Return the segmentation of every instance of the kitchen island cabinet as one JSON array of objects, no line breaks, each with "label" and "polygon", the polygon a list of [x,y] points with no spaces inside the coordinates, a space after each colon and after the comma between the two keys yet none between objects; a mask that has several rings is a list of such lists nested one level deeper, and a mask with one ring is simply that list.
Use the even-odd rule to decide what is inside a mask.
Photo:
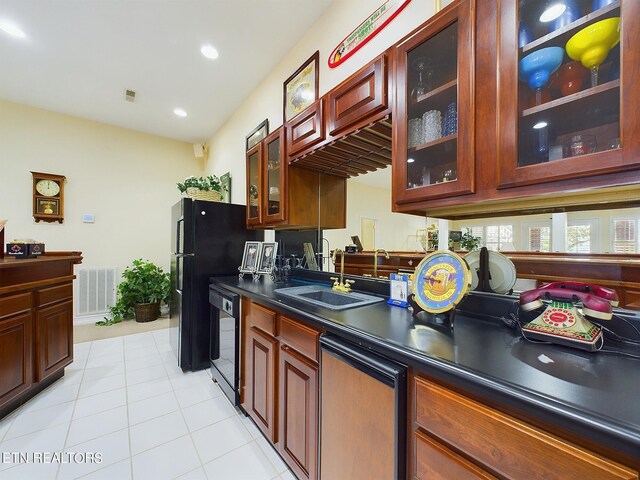
[{"label": "kitchen island cabinet", "polygon": [[[632,400],[640,395],[640,372],[637,368],[637,359],[616,355],[585,352],[555,345],[540,345],[524,341],[515,330],[507,327],[500,318],[508,316],[516,296],[470,293],[461,304],[452,331],[414,318],[405,309],[381,303],[343,311],[329,310],[300,301],[285,299],[276,292],[277,288],[298,285],[295,281],[284,285],[267,281],[255,282],[230,277],[216,280],[222,286],[242,295],[245,302],[257,304],[281,317],[294,318],[310,328],[324,331],[411,367],[407,407],[409,415],[407,471],[416,478],[523,478],[521,473],[529,457],[549,469],[555,460],[563,464],[559,472],[569,471],[575,462],[575,472],[584,472],[585,465],[602,473],[603,478],[637,478],[640,467],[640,412]],[[509,434],[522,439],[520,459],[509,463],[511,444],[500,444]],[[455,422],[464,422],[462,434],[446,432]],[[488,424],[500,431],[491,439],[483,438]],[[624,319],[640,326],[640,316],[627,312]],[[639,355],[638,346],[622,346],[627,353]],[[471,442],[478,450],[454,442]],[[616,344],[606,341],[605,348],[614,349]],[[428,415],[442,415],[441,420],[431,420]],[[452,477],[446,472],[466,472]],[[435,465],[436,473],[428,470]]]},{"label": "kitchen island cabinet", "polygon": [[64,368],[73,361],[73,322],[72,281],[75,277],[73,270],[74,265],[81,263],[82,257],[79,252],[54,252],[35,259],[20,259],[8,258],[0,259],[0,373],[0,417],[13,410],[64,374]]}]

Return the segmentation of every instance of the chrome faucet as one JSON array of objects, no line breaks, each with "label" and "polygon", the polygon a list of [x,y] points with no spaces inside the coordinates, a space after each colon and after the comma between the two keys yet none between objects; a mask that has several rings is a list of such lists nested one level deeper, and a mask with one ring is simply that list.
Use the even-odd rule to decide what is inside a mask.
[{"label": "chrome faucet", "polygon": [[344,272],[344,252],[341,248],[337,248],[333,251],[332,260],[335,266],[336,264],[336,257],[338,253],[341,255],[340,268],[340,277],[330,277],[334,282],[332,289],[335,290],[345,292],[351,292],[351,284],[356,282],[353,280],[343,280]]},{"label": "chrome faucet", "polygon": [[377,258],[378,252],[380,252],[384,253],[384,257],[385,259],[389,259],[390,258],[388,253],[385,249],[379,248],[374,251],[374,271],[373,276],[374,278],[378,278],[377,271],[378,262]]}]

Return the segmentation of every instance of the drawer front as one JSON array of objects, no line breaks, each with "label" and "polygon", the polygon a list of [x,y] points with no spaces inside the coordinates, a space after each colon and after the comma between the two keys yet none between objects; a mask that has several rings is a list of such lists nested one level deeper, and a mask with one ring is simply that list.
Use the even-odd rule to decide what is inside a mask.
[{"label": "drawer front", "polygon": [[295,320],[282,316],[280,319],[280,340],[287,345],[315,362],[319,359],[318,354],[319,350],[318,343],[320,331],[302,324]]},{"label": "drawer front", "polygon": [[46,305],[58,301],[72,298],[73,292],[72,283],[67,283],[69,284],[60,285],[48,288],[39,289],[36,294],[37,301],[37,305],[40,306]]},{"label": "drawer front", "polygon": [[8,296],[6,297],[0,298],[0,318],[12,315],[29,310],[32,305],[32,296],[30,292]]},{"label": "drawer front", "polygon": [[387,70],[386,59],[384,54],[374,62],[352,76],[348,81],[332,91],[328,94],[330,130],[330,134],[334,135],[339,132],[346,129],[360,121],[364,120],[387,107]]},{"label": "drawer front", "polygon": [[322,99],[318,99],[301,113],[295,117],[286,124],[286,152],[290,159],[295,157],[295,155],[325,139],[325,128],[323,118]]},{"label": "drawer front", "polygon": [[496,478],[472,463],[448,449],[423,433],[419,431],[415,433],[416,456],[415,457],[416,464],[415,477],[418,480],[448,480],[455,479],[457,480],[494,479]]},{"label": "drawer front", "polygon": [[501,477],[516,479],[526,478],[531,479],[560,478],[565,480],[590,478],[607,479],[638,479],[638,473],[611,461],[602,458],[552,435],[423,379],[415,378],[415,420],[423,428],[446,443],[454,447]]},{"label": "drawer front", "polygon": [[276,313],[252,302],[250,312],[248,317],[249,323],[249,327],[253,326],[273,336],[277,336],[276,323]]}]

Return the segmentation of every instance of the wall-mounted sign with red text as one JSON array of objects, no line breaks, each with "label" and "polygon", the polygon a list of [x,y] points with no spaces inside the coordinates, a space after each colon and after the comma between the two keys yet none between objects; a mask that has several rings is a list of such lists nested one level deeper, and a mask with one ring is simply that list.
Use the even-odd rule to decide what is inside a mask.
[{"label": "wall-mounted sign with red text", "polygon": [[398,15],[411,0],[388,0],[376,10],[338,45],[330,54],[328,60],[328,64],[330,68],[334,68],[341,64],[361,48],[377,34]]}]

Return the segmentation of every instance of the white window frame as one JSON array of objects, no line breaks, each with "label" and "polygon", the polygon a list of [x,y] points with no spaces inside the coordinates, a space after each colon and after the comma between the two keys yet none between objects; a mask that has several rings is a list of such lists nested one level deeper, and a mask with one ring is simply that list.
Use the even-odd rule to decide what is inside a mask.
[{"label": "white window frame", "polygon": [[[567,236],[568,234],[569,227],[581,225],[590,225],[590,249],[589,253],[601,253],[600,244],[601,231],[600,228],[600,219],[596,218],[571,218],[567,220]],[[566,238],[565,242],[567,246],[566,251],[570,253],[575,253],[569,251],[568,238]]]},{"label": "white window frame", "polygon": [[615,223],[618,221],[633,221],[635,224],[636,233],[635,252],[632,252],[636,254],[640,253],[640,216],[623,216],[619,217],[612,217],[610,225],[610,249],[611,253],[615,253]]},{"label": "white window frame", "polygon": [[[487,242],[487,227],[491,226],[504,227],[511,227],[512,237],[512,242],[510,243],[514,249],[516,248],[514,244],[515,230],[513,223],[489,223],[485,224],[470,224],[460,225],[460,230],[465,234],[466,229],[481,228],[482,230],[481,242],[481,246],[486,246]],[[500,241],[498,241],[498,251],[504,250],[500,246]]]},{"label": "white window frame", "polygon": [[529,229],[534,228],[541,228],[548,227],[550,232],[549,247],[549,252],[553,251],[552,250],[553,240],[553,230],[551,221],[537,221],[533,222],[522,222],[522,236],[521,247],[522,251],[533,251],[530,248]]}]

